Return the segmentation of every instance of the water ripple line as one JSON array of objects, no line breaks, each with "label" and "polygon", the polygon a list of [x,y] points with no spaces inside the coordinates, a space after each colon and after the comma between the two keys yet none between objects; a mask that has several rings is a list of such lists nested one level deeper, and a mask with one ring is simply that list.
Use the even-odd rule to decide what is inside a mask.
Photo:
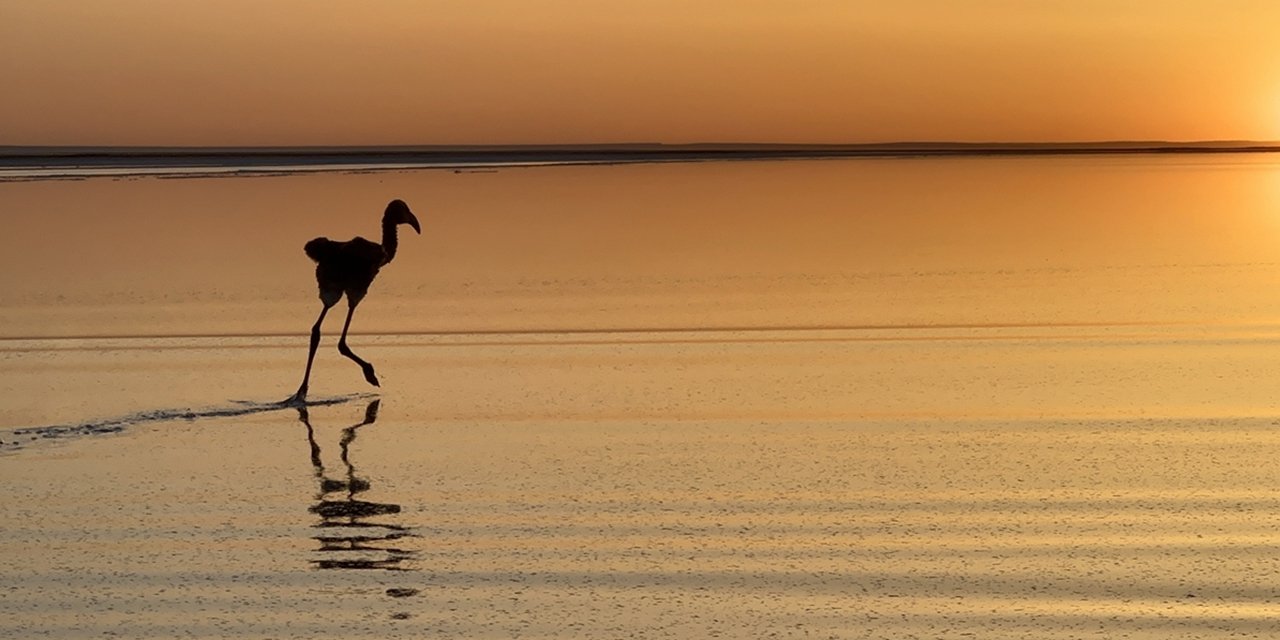
[{"label": "water ripple line", "polygon": [[289,401],[264,402],[244,400],[230,400],[228,405],[202,408],[174,408],[145,410],[121,416],[70,424],[31,426],[0,430],[0,453],[14,451],[41,440],[62,439],[123,432],[128,427],[149,423],[181,420],[192,421],[206,419],[243,416],[295,408],[302,406],[310,407],[336,405],[376,397],[376,394],[358,393],[308,400],[305,404]]}]

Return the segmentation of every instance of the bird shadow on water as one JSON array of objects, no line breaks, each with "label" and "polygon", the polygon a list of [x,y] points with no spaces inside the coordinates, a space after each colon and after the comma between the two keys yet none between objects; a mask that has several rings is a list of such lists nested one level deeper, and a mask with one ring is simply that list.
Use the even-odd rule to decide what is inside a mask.
[{"label": "bird shadow on water", "polygon": [[35,442],[119,433],[130,427],[151,423],[183,420],[187,422],[208,419],[245,416],[289,409],[305,409],[309,407],[337,405],[364,399],[376,398],[375,394],[361,393],[313,399],[302,402],[292,399],[274,402],[262,402],[242,400],[230,400],[226,405],[200,408],[175,408],[146,410],[120,416],[87,421],[79,423],[21,427],[12,429],[0,430],[0,452],[10,452],[21,449]]},{"label": "bird shadow on water", "polygon": [[340,569],[409,571],[402,563],[413,558],[415,553],[397,545],[397,541],[415,535],[410,528],[386,519],[401,512],[400,505],[362,500],[358,497],[372,487],[366,478],[358,476],[351,458],[351,446],[355,441],[359,430],[376,422],[381,399],[374,399],[367,405],[363,420],[342,430],[338,441],[343,473],[331,474],[325,467],[307,406],[297,406],[298,419],[305,426],[310,452],[310,459],[318,485],[317,502],[308,507],[310,512],[320,517],[320,521],[312,526],[319,531],[311,537],[321,545],[316,552],[322,556],[310,561],[317,569]]}]

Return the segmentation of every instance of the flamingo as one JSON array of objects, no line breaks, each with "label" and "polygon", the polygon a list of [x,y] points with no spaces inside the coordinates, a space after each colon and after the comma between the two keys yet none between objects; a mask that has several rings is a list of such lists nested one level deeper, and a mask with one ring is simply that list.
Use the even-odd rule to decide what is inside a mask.
[{"label": "flamingo", "polygon": [[382,243],[378,244],[359,236],[345,242],[334,241],[324,237],[315,238],[304,245],[305,254],[316,262],[316,276],[322,308],[311,330],[310,347],[304,377],[296,393],[286,403],[305,404],[313,361],[320,340],[321,326],[326,314],[345,294],[349,309],[338,345],[339,352],[359,365],[367,381],[375,387],[380,386],[372,365],[355,354],[347,345],[346,338],[355,309],[367,293],[369,287],[381,268],[393,260],[398,248],[397,227],[401,224],[407,224],[420,234],[421,230],[418,220],[403,200],[395,199],[387,205],[382,220]]}]

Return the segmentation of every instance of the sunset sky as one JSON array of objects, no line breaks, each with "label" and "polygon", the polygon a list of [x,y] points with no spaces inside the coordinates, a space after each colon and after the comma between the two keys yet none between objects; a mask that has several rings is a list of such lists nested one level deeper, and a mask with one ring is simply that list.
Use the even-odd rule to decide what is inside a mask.
[{"label": "sunset sky", "polygon": [[143,145],[478,144],[638,142],[866,142],[912,140],[1013,141],[1280,139],[1280,3],[1268,0],[641,0],[426,0],[342,1],[0,0],[0,144]]}]

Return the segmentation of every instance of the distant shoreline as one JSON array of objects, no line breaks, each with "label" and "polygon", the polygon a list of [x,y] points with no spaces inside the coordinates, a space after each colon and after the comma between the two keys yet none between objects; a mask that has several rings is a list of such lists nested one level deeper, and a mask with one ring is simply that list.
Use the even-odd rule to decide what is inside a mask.
[{"label": "distant shoreline", "polygon": [[145,174],[149,175],[214,173],[233,174],[272,172],[380,170],[435,168],[457,170],[546,165],[857,158],[1183,154],[1264,153],[1280,152],[1280,142],[1209,141],[1205,142],[1006,143],[892,143],[837,145],[741,144],[634,144],[600,145],[312,147],[97,147],[75,146],[0,146],[0,180]]}]

